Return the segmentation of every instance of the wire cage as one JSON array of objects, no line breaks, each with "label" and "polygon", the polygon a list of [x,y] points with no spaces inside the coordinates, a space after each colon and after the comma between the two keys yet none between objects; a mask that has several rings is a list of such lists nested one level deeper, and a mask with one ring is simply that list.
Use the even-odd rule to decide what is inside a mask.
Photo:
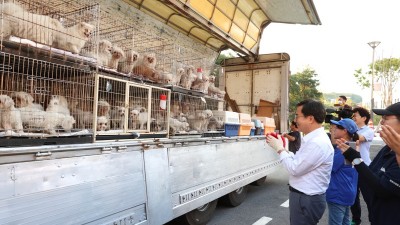
[{"label": "wire cage", "polygon": [[[1,79],[0,83],[1,99],[1,127],[2,131],[0,135],[14,137],[37,137],[41,138],[62,137],[81,135],[89,133],[89,131],[84,129],[89,126],[81,121],[77,115],[77,107],[84,108],[89,112],[93,114],[93,103],[94,83],[94,74],[88,70],[84,70],[49,62],[1,52],[0,57],[1,67],[0,65]],[[82,127],[78,125],[77,121],[82,123]]]},{"label": "wire cage", "polygon": [[114,135],[131,135],[132,132],[138,133],[142,137],[151,137],[147,134],[162,134],[166,136],[168,132],[168,125],[167,121],[169,110],[169,106],[170,90],[131,82],[123,79],[115,78],[98,74],[97,96],[96,123],[95,125],[96,135],[112,135],[112,138],[122,138],[122,136],[118,137]]},{"label": "wire cage", "polygon": [[19,0],[5,2],[0,5],[0,11],[2,20],[1,33],[1,50],[34,58],[58,60],[62,62],[66,60],[76,62],[93,62],[88,58],[81,56],[85,51],[90,51],[93,49],[83,48],[90,39],[97,39],[97,33],[100,8],[98,4],[93,0],[39,0]]},{"label": "wire cage", "polygon": [[212,111],[207,108],[207,101],[204,97],[196,96],[191,95],[178,92],[172,92],[171,95],[171,105],[169,122],[170,130],[170,135],[203,134],[207,129],[207,125],[209,120],[212,116]]}]

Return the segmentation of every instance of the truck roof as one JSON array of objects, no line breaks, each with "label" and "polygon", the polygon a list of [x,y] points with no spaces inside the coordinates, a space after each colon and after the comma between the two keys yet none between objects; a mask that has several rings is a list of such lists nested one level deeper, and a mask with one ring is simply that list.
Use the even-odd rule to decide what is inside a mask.
[{"label": "truck roof", "polygon": [[165,0],[161,1],[155,0],[125,0],[130,4],[140,10],[150,15],[188,36],[201,42],[216,51],[220,51],[229,48],[247,55],[257,55],[259,50],[259,46],[263,29],[271,23],[308,24],[313,25],[321,25],[320,20],[312,0],[305,1],[303,0]]}]

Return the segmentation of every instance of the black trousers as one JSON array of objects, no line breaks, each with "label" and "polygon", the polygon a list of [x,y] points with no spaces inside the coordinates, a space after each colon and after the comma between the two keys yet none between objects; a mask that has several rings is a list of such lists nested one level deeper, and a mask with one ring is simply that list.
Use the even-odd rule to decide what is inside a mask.
[{"label": "black trousers", "polygon": [[361,213],[360,196],[360,190],[358,186],[357,188],[357,192],[354,204],[350,207],[352,215],[352,221],[356,223],[356,224],[360,224],[361,222]]}]

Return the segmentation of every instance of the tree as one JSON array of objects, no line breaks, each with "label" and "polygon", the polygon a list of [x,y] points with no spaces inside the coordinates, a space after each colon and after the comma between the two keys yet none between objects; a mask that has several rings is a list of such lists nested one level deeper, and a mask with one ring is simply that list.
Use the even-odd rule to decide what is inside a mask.
[{"label": "tree", "polygon": [[[392,104],[392,92],[394,88],[400,77],[400,59],[396,58],[383,58],[385,59],[375,61],[375,78],[377,82],[381,83],[381,90],[383,98],[384,105],[387,106]],[[371,81],[372,68],[372,64],[369,64],[369,69],[371,70],[366,73],[363,73],[362,69],[355,70],[354,76],[357,80],[357,83],[363,88],[371,88],[371,84],[370,79]]]},{"label": "tree", "polygon": [[[293,115],[296,110],[296,104],[303,100],[308,99],[312,99],[321,100],[323,95],[317,90],[317,86],[319,86],[319,80],[316,79],[316,75],[314,70],[310,68],[306,68],[301,72],[297,73],[290,76],[289,93],[289,110]],[[291,116],[292,120],[294,116]]]}]

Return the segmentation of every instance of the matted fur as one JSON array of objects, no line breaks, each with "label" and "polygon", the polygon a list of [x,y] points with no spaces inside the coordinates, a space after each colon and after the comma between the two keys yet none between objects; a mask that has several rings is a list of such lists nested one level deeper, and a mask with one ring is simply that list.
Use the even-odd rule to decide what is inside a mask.
[{"label": "matted fur", "polygon": [[6,130],[6,134],[8,135],[12,134],[12,131],[16,131],[18,133],[23,133],[23,128],[20,111],[14,107],[14,101],[9,96],[5,95],[0,95],[0,117],[1,125],[4,130]]},{"label": "matted fur", "polygon": [[92,25],[88,23],[82,22],[80,22],[70,27],[66,28],[63,27],[60,32],[55,32],[53,44],[54,47],[57,48],[64,50],[69,51],[73,53],[78,54],[84,46],[91,36],[92,32],[93,32],[95,27]]}]

